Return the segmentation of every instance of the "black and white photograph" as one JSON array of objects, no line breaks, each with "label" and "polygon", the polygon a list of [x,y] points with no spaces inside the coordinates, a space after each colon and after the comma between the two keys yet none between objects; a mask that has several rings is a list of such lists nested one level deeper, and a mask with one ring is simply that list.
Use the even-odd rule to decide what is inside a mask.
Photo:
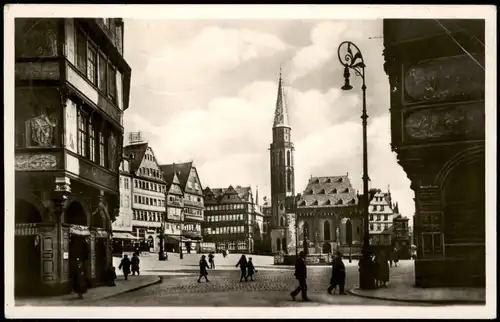
[{"label": "black and white photograph", "polygon": [[7,317],[111,317],[212,318],[245,317],[416,318],[496,317],[496,10],[495,6],[281,5],[61,5],[11,4],[4,6],[4,70],[5,310]]}]

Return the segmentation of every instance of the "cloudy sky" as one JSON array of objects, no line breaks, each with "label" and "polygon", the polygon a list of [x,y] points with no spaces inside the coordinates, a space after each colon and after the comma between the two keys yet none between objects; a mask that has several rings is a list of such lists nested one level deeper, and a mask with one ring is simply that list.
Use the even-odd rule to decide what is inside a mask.
[{"label": "cloudy sky", "polygon": [[352,80],[355,89],[349,92],[341,91],[343,70],[337,58],[337,47],[343,40],[351,40],[361,48],[367,67],[369,170],[371,188],[390,189],[394,197],[399,203],[402,214],[411,218],[414,212],[413,193],[409,187],[410,183],[390,149],[389,96],[388,79],[383,70],[382,20],[353,21],[331,20],[140,20],[125,19],[125,57],[132,68],[131,108],[125,112],[125,131],[141,131],[152,147],[160,163],[193,161],[198,170],[203,186],[226,187],[231,184],[258,186],[260,198],[270,195],[269,145],[272,138],[272,129],[280,65],[282,66],[293,139],[296,148],[295,155],[296,192],[302,192],[310,176],[342,175],[348,173],[355,188],[362,191],[362,153],[361,100],[360,79],[353,75]]}]

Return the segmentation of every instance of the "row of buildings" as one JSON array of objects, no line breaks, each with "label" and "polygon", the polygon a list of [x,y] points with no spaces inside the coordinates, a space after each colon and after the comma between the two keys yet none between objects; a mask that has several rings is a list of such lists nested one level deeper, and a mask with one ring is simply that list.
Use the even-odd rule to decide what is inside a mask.
[{"label": "row of buildings", "polygon": [[130,144],[124,147],[123,159],[120,170],[120,208],[119,215],[113,225],[113,245],[116,251],[129,250],[138,247],[142,250],[159,251],[161,240],[164,244],[164,250],[171,252],[195,253],[206,249],[216,251],[225,250],[250,253],[254,251],[255,243],[258,249],[264,238],[264,216],[257,205],[250,187],[208,188],[203,189],[197,169],[192,162],[167,164],[163,165],[158,162],[151,147],[140,138],[140,133],[130,133]]}]

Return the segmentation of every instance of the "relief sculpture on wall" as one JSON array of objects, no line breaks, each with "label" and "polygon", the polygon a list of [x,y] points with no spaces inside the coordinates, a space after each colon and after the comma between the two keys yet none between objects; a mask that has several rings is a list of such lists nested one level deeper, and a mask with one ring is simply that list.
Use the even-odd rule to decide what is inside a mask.
[{"label": "relief sculpture on wall", "polygon": [[49,154],[19,154],[15,156],[15,170],[48,170],[57,169],[57,159],[55,155]]},{"label": "relief sculpture on wall", "polygon": [[[406,71],[404,80],[405,98],[405,103],[452,100],[466,100],[484,97],[485,72],[471,58],[466,55],[450,57],[441,58],[422,63],[409,67]],[[484,57],[480,57],[476,55],[476,59],[484,65]]]},{"label": "relief sculpture on wall", "polygon": [[411,139],[429,139],[458,137],[471,138],[481,138],[485,136],[484,128],[485,124],[484,113],[484,106],[475,106],[471,104],[461,106],[442,109],[429,109],[412,113],[405,119],[405,126],[406,132]]},{"label": "relief sculpture on wall", "polygon": [[20,41],[16,41],[16,43],[23,44],[16,49],[17,54],[24,57],[36,57],[43,56],[48,57],[57,56],[57,34],[58,26],[57,19],[45,18],[17,18],[16,25],[16,37]]}]

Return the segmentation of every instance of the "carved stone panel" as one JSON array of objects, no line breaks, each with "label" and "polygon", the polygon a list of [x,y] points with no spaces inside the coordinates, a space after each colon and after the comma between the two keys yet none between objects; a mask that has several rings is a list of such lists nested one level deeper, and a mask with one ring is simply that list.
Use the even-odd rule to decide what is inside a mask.
[{"label": "carved stone panel", "polygon": [[467,104],[436,109],[429,109],[413,112],[406,115],[404,123],[405,132],[405,139],[416,140],[441,139],[463,139],[484,138],[485,134],[485,117],[484,104],[481,102],[471,104]]},{"label": "carved stone panel", "polygon": [[[405,103],[428,102],[448,101],[449,100],[459,101],[475,99],[484,97],[485,77],[485,71],[473,60],[466,54],[459,56],[441,58],[417,64],[406,69],[404,81]],[[473,55],[474,58],[484,67],[484,55]]]},{"label": "carved stone panel", "polygon": [[81,159],[80,160],[79,164],[80,166],[80,175],[81,177],[94,182],[102,185],[106,187],[115,191],[118,191],[118,183],[117,179],[118,175],[111,174],[100,168]]},{"label": "carved stone panel", "polygon": [[15,155],[15,170],[53,170],[58,168],[59,162],[57,154],[41,153],[20,153]]},{"label": "carved stone panel", "polygon": [[21,147],[56,147],[61,141],[58,135],[60,131],[60,118],[61,100],[60,95],[57,89],[41,88],[35,88],[16,88],[15,93],[15,111],[16,133],[16,146]]},{"label": "carved stone panel", "polygon": [[60,76],[59,69],[59,62],[49,61],[43,62],[37,61],[39,62],[17,62],[15,65],[15,76],[16,80],[28,80],[26,81],[35,80],[58,80]]}]

